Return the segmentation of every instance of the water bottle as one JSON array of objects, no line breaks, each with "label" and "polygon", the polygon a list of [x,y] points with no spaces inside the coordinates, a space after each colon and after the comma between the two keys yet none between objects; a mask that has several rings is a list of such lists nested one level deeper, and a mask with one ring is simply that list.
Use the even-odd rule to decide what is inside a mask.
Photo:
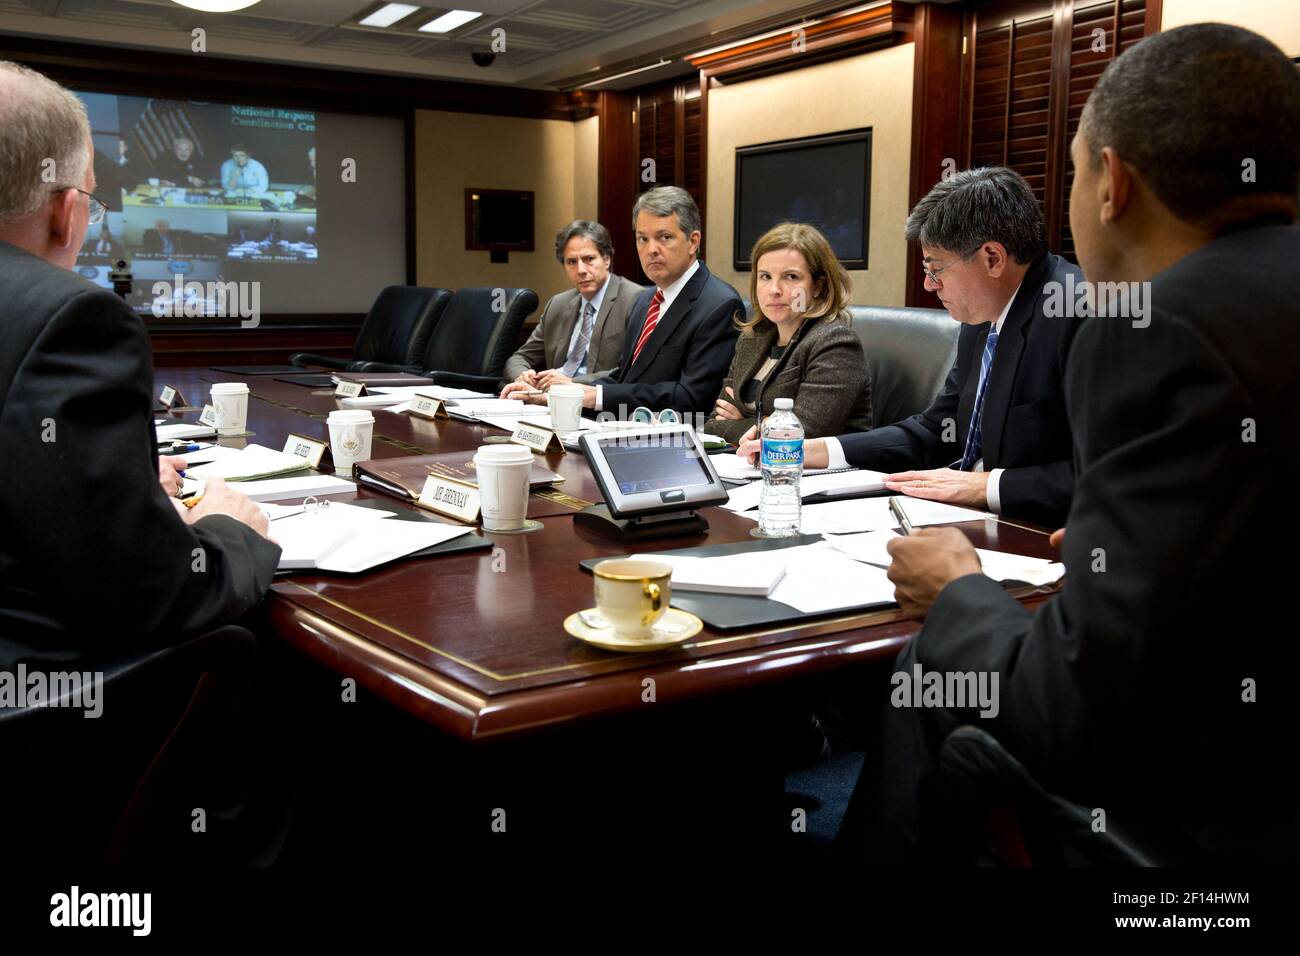
[{"label": "water bottle", "polygon": [[804,430],[793,411],[793,399],[779,398],[775,400],[775,412],[764,421],[762,429],[760,462],[764,485],[760,502],[758,535],[764,537],[782,537],[800,534],[800,479],[803,463]]}]

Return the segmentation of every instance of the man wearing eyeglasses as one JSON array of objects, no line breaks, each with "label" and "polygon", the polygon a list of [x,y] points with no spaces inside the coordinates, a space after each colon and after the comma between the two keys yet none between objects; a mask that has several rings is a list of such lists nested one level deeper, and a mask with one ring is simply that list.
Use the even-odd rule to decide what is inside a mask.
[{"label": "man wearing eyeglasses", "polygon": [[118,297],[71,273],[89,226],[104,221],[105,205],[96,198],[90,131],[84,107],[74,95],[36,72],[0,60],[0,457],[6,476],[0,490],[0,671],[19,660],[75,662],[82,655],[103,660],[119,653],[168,647],[227,623],[252,608],[270,584],[281,549],[263,536],[268,526],[264,513],[244,496],[212,482],[195,508],[177,507],[162,488],[151,415],[154,404],[152,358],[145,326]]},{"label": "man wearing eyeglasses", "polygon": [[[1063,375],[1068,352],[1081,320],[1076,309],[1059,309],[1066,291],[1081,286],[1082,273],[1075,265],[1046,251],[1045,227],[1037,200],[1025,180],[1011,169],[996,167],[963,171],[937,184],[907,218],[906,239],[921,243],[927,288],[935,292],[953,319],[962,324],[955,361],[938,396],[925,411],[906,420],[867,432],[805,442],[806,468],[853,466],[886,472],[886,486],[894,492],[986,510],[1053,528],[1061,525],[1069,508],[1073,484],[1071,433],[1063,401]],[[757,441],[743,443],[738,454],[751,456],[759,449]]]},{"label": "man wearing eyeglasses", "polygon": [[[41,786],[0,792],[0,817],[19,822],[18,840],[37,833],[61,859],[93,860],[107,841],[104,826],[113,822],[188,702],[202,673],[209,672],[206,725],[171,754],[191,753],[193,762],[227,765],[202,741],[237,736],[231,712],[257,647],[251,634],[231,625],[258,605],[276,570],[281,548],[267,538],[268,519],[258,506],[221,482],[209,481],[200,503],[188,509],[162,487],[153,423],[154,377],[147,329],[120,298],[71,272],[90,225],[104,220],[104,205],[96,199],[90,128],[84,106],[73,94],[34,71],[0,60],[0,466],[0,673],[98,672],[108,702],[97,720],[75,721],[76,729],[27,722],[27,710],[0,702],[0,737],[14,744],[10,731],[25,739],[24,767]],[[158,805],[152,820],[178,819],[216,791],[164,753],[136,798]],[[175,840],[160,833],[146,836],[143,819],[132,825],[132,847],[146,839]],[[233,835],[234,816],[222,816],[216,825]]]}]

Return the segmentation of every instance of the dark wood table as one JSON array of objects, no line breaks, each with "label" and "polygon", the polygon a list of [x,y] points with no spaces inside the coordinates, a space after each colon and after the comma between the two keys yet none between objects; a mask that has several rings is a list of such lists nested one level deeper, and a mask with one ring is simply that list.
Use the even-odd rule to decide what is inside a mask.
[{"label": "dark wood table", "polygon": [[[529,515],[540,516],[543,530],[526,535],[487,534],[494,548],[405,561],[356,577],[299,574],[277,580],[268,599],[268,613],[278,635],[291,646],[451,736],[468,742],[496,739],[630,711],[642,706],[643,680],[653,678],[658,701],[692,701],[729,691],[766,687],[852,664],[891,658],[920,628],[896,609],[831,614],[782,626],[723,632],[707,626],[697,638],[669,651],[629,655],[600,651],[565,634],[563,618],[592,603],[592,580],[578,562],[591,557],[751,540],[753,522],[718,508],[706,509],[709,536],[661,540],[628,546],[575,527],[570,514],[601,497],[583,456],[571,453],[547,455],[548,465],[565,476],[561,494],[550,500],[534,499]],[[237,376],[197,367],[158,369],[158,385],[175,384],[192,403],[203,402],[213,381],[246,381],[250,388],[249,419],[250,441],[280,449],[291,432],[327,441],[326,414],[341,406],[331,393],[275,380],[273,376]],[[433,422],[376,410],[373,457],[474,450],[489,435],[505,435],[501,430],[452,420]],[[1044,530],[1001,520],[983,520],[957,525],[978,547],[1059,559]],[[1013,593],[1031,607],[1047,598],[1044,590],[1023,589]],[[361,486],[356,497],[377,498],[397,508],[396,500]],[[194,411],[177,419],[196,421]]]}]

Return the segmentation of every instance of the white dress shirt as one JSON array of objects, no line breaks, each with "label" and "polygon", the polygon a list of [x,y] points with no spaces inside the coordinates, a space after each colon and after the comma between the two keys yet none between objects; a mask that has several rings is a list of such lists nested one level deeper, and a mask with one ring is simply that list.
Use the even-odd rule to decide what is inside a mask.
[{"label": "white dress shirt", "polygon": [[[994,468],[990,474],[986,489],[988,509],[995,513],[1001,513],[1000,490],[1000,479],[1005,468]],[[841,443],[834,437],[828,437],[824,439],[828,454],[828,468],[849,468]],[[1000,335],[1003,324],[1020,288],[1020,283],[1005,304],[991,331]],[[982,457],[973,467],[972,471],[984,471]]]},{"label": "white dress shirt", "polygon": [[[668,287],[661,289],[663,297],[659,311],[660,322],[665,315],[686,284],[699,268],[699,260],[695,259],[684,273],[673,283]],[[599,411],[603,409],[603,386],[595,385],[596,391],[594,410]],[[637,330],[638,336],[645,326]]]}]

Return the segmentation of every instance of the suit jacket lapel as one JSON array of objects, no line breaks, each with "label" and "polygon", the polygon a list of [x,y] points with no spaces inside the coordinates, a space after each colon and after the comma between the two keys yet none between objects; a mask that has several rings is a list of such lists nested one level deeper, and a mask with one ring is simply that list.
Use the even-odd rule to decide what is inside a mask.
[{"label": "suit jacket lapel", "polygon": [[992,468],[999,459],[1005,422],[1018,365],[1025,346],[1025,336],[1038,308],[1048,260],[1045,255],[1027,271],[1004,322],[1000,333],[986,390],[981,420],[982,455],[987,470]]},{"label": "suit jacket lapel", "polygon": [[[644,371],[654,359],[657,354],[686,316],[692,311],[694,303],[700,294],[709,275],[707,269],[701,261],[698,269],[674,300],[667,312],[660,316],[658,324],[642,348],[641,353],[624,378],[625,381],[632,381],[639,370]],[[638,338],[644,326],[644,320],[638,328]]]}]

